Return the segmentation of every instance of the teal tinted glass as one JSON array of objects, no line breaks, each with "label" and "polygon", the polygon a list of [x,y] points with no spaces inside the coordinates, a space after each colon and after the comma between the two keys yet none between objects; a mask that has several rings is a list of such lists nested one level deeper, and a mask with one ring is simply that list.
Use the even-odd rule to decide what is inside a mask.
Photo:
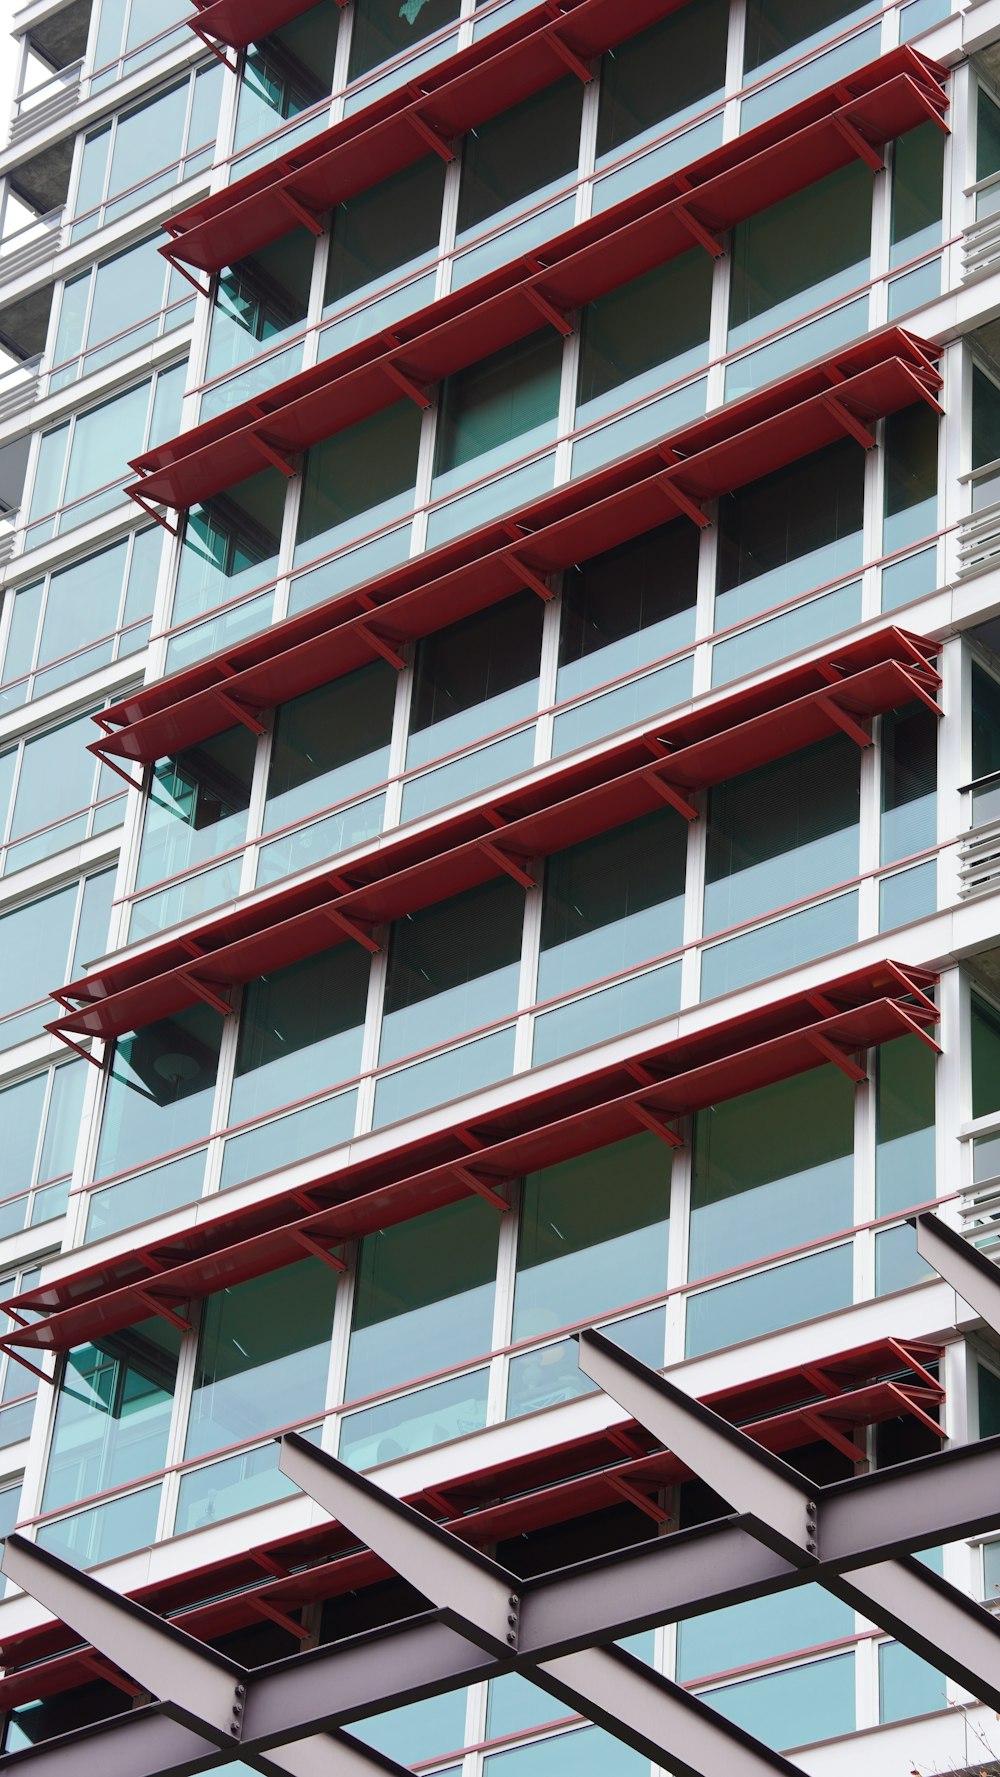
[{"label": "teal tinted glass", "polygon": [[599,413],[640,398],[707,362],[713,259],[699,247],[650,271],[587,306],[583,311],[576,423],[584,426]]},{"label": "teal tinted glass", "polygon": [[145,815],[136,887],[142,888],[203,863],[242,843],[245,838],[257,737],[242,723],[155,765]]},{"label": "teal tinted glass", "polygon": [[728,1719],[772,1747],[785,1749],[850,1733],[856,1727],[854,1653],[845,1653],[830,1659],[815,1661],[712,1690],[703,1699]]},{"label": "teal tinted glass", "polygon": [[940,242],[943,195],[944,132],[932,121],[897,138],[893,148],[890,263],[895,266],[928,250]]},{"label": "teal tinted glass", "polygon": [[543,1001],[626,968],[650,960],[680,945],[683,933],[683,906],[687,848],[687,822],[673,809],[666,809],[588,839],[551,857],[546,864],[536,999]]},{"label": "teal tinted glass", "polygon": [[277,564],[285,497],[286,479],[275,469],[268,469],[209,501],[192,508],[186,517],[174,602],[173,622],[178,625],[265,583]]},{"label": "teal tinted glass", "polygon": [[932,1200],[936,1194],[935,1161],[935,1053],[916,1036],[907,1036],[879,1048],[877,1059],[876,1213],[881,1216]]},{"label": "teal tinted glass", "polygon": [[438,155],[430,154],[400,172],[338,205],[334,213],[324,299],[325,313],[367,285],[434,253],[440,237],[445,165]]},{"label": "teal tinted glass", "polygon": [[306,320],[314,254],[313,236],[302,228],[221,272],[216,287],[206,374],[208,381],[297,330]]},{"label": "teal tinted glass", "polygon": [[976,365],[972,365],[972,423],[971,432],[972,468],[975,469],[1000,459],[1000,387]]},{"label": "teal tinted glass", "polygon": [[846,1228],[853,1223],[854,1086],[836,1068],[826,1066],[697,1113],[695,1124],[689,1274],[692,1279],[710,1275]]},{"label": "teal tinted glass", "polygon": [[423,1377],[490,1350],[499,1226],[495,1208],[473,1197],[363,1238],[360,1250],[346,1383],[346,1398],[357,1399],[405,1381]]},{"label": "teal tinted glass", "polygon": [[937,415],[928,405],[917,403],[885,420],[884,546],[887,553],[934,534],[937,528],[939,420]]},{"label": "teal tinted glass", "polygon": [[813,1648],[853,1634],[855,1617],[851,1608],[817,1585],[807,1585],[791,1591],[749,1601],[683,1621],[678,1627],[677,1676],[683,1684],[765,1660],[778,1659],[802,1649]]},{"label": "teal tinted glass", "polygon": [[948,1705],[947,1688],[944,1676],[929,1663],[898,1642],[880,1644],[878,1651],[879,1669],[879,1719],[883,1722],[897,1721],[945,1710]]},{"label": "teal tinted glass", "polygon": [[405,514],[411,508],[421,422],[420,411],[413,402],[402,401],[313,447],[306,455],[296,538],[296,561],[319,555],[323,547],[333,547]]},{"label": "teal tinted glass", "polygon": [[524,904],[524,889],[506,876],[394,922],[391,937],[379,1060],[389,1062],[465,1033],[516,1009]]},{"label": "teal tinted glass", "polygon": [[578,77],[568,75],[469,131],[464,138],[457,228],[460,235],[572,175],[578,162],[583,87]]},{"label": "teal tinted glass", "polygon": [[435,475],[442,475],[520,440],[528,448],[527,436],[545,430],[546,437],[553,435],[558,406],[562,358],[562,339],[553,329],[509,346],[447,379],[442,392],[436,447]]},{"label": "teal tinted glass", "polygon": [[695,0],[606,52],[601,61],[597,151],[600,157],[661,126],[666,126],[720,95],[724,87],[730,0]]},{"label": "teal tinted glass", "polygon": [[522,1187],[513,1329],[514,1341],[535,1337],[656,1294],[665,1289],[669,1225],[671,1170],[669,1150],[652,1134],[643,1134],[527,1176]]},{"label": "teal tinted glass", "polygon": [[748,0],[745,32],[744,69],[747,74],[785,57],[795,48],[802,54],[811,41],[833,33],[837,27],[871,10],[871,6],[859,5],[859,0]]},{"label": "teal tinted glass", "polygon": [[976,135],[976,180],[981,181],[1000,171],[1000,108],[980,85],[977,89]]},{"label": "teal tinted glass", "polygon": [[971,671],[972,740],[972,779],[984,778],[1000,770],[1000,682],[973,661]]},{"label": "teal tinted glass", "polygon": [[970,1017],[972,1114],[974,1118],[989,1114],[1000,1107],[1000,1013],[981,995],[973,991],[970,996]]},{"label": "teal tinted glass", "polygon": [[211,1295],[203,1305],[185,1452],[186,1458],[196,1457],[295,1422],[324,1409],[336,1281],[335,1273],[319,1260],[308,1260]]},{"label": "teal tinted glass", "polygon": [[859,756],[856,744],[845,736],[831,739],[731,780],[710,792],[704,921],[707,934],[721,931],[850,879],[858,870]]},{"label": "teal tinted glass", "polygon": [[276,712],[268,773],[264,826],[267,832],[334,804],[355,793],[381,783],[387,775],[397,675],[387,663],[377,662],[281,705]]},{"label": "teal tinted glass", "polygon": [[563,700],[672,651],[693,639],[699,549],[697,527],[679,519],[570,569],[564,574],[558,657],[557,698]]},{"label": "teal tinted glass", "polygon": [[[564,1733],[487,1757],[484,1762],[484,1777],[648,1777],[650,1761],[597,1727],[586,1727],[569,1733]],[[558,1703],[553,1703],[553,1718],[564,1712]]]},{"label": "teal tinted glass", "polygon": [[460,12],[460,0],[404,0],[401,6],[398,0],[360,0],[354,11],[348,78],[353,80],[388,58],[396,55],[455,20]]},{"label": "teal tinted glass", "polygon": [[97,1176],[112,1174],[198,1139],[208,1133],[223,1024],[219,1013],[206,1005],[198,1005],[117,1041],[106,1096],[97,1164]]},{"label": "teal tinted glass", "polygon": [[729,350],[734,350],[863,283],[867,279],[871,242],[872,172],[860,159],[737,225],[733,233],[729,315]]},{"label": "teal tinted glass", "polygon": [[240,1122],[353,1077],[359,1071],[370,963],[368,954],[360,945],[347,942],[250,983],[243,995],[229,1121]]},{"label": "teal tinted glass", "polygon": [[939,719],[924,704],[910,704],[884,715],[881,728],[882,757],[881,862],[891,862],[933,846],[936,836],[937,727]]},{"label": "teal tinted glass", "polygon": [[719,542],[716,612],[716,628],[733,624],[859,568],[861,564],[864,484],[864,459],[853,440],[844,440],[721,498],[719,505]]},{"label": "teal tinted glass", "polygon": [[68,1354],[58,1396],[42,1504],[43,1511],[58,1509],[108,1489],[154,1473],[164,1465],[180,1343],[180,1332],[163,1320],[155,1317],[99,1344],[82,1346]]},{"label": "teal tinted glass", "polygon": [[536,712],[544,605],[534,593],[525,591],[425,637],[417,644],[406,759],[408,767],[418,766]]}]

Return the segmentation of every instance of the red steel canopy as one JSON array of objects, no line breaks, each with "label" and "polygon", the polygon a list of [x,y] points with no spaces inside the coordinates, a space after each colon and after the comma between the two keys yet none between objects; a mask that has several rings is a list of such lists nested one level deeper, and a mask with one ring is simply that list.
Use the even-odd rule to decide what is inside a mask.
[{"label": "red steel canopy", "polygon": [[530,862],[667,805],[694,819],[691,794],[843,730],[861,746],[871,745],[870,718],[918,698],[940,714],[932,693],[941,680],[928,664],[938,645],[889,626],[844,645],[832,655],[776,674],[759,684],[700,704],[602,752],[540,770],[519,788],[487,792],[479,802],[391,840],[378,839],[365,850],[302,881],[293,881],[184,933],[121,956],[60,990],[60,1002],[81,1004],[47,1027],[58,1034],[114,1038],[205,999],[226,1011],[225,990],[351,939],[377,951],[373,929],[506,873],[526,887],[533,886]]},{"label": "red steel canopy", "polygon": [[[455,159],[454,139],[565,76],[569,66],[583,81],[592,78],[591,60],[682,6],[689,0],[548,0],[412,79],[400,65],[400,85],[302,144],[276,155],[274,160],[173,216],[163,225],[173,240],[160,250],[174,263],[183,262],[210,273],[235,262],[300,225],[318,229],[317,216],[429,154]],[[213,0],[192,23],[200,35],[208,33],[238,48],[306,9],[294,0]],[[281,7],[285,15],[262,26],[257,20]]]},{"label": "red steel canopy", "polygon": [[[193,0],[198,11],[186,21],[199,37],[211,38],[228,46],[240,49],[276,30],[308,10],[315,0]],[[336,0],[337,5],[344,7],[349,0]]]},{"label": "red steel canopy", "polygon": [[396,656],[401,645],[508,597],[525,586],[548,598],[548,576],[643,533],[681,511],[704,525],[703,504],[848,435],[872,448],[871,422],[923,399],[936,406],[941,379],[932,362],[940,348],[892,327],[846,348],[831,359],[720,409],[649,446],[399,566],[358,588],[310,609],[183,671],[140,688],[96,718],[107,733],[93,748],[98,754],[148,762],[195,744],[233,724],[389,653]]},{"label": "red steel canopy", "polygon": [[429,406],[428,386],[549,324],[568,334],[570,313],[700,243],[713,256],[722,253],[721,237],[736,223],[860,157],[880,168],[880,146],[931,117],[943,127],[945,71],[905,47],[849,78],[854,96],[845,101],[842,82],[541,247],[307,370],[146,452],[131,462],[142,479],[126,489],[144,508],[152,501],[183,510],[276,464],[293,474],[298,453],[386,407],[408,398]]},{"label": "red steel canopy", "polygon": [[[143,1248],[137,1234],[130,1250],[47,1281],[3,1305],[15,1322],[29,1312],[45,1318],[14,1326],[0,1341],[5,1349],[66,1350],[160,1313],[175,1323],[185,1303],[302,1259],[303,1251],[335,1260],[334,1249],[350,1240],[477,1192],[504,1209],[500,1190],[510,1179],[625,1139],[641,1128],[652,1128],[671,1145],[679,1145],[676,1121],[694,1111],[832,1062],[855,1080],[864,1076],[856,1058],[869,1048],[903,1035],[917,1034],[932,1045],[938,1010],[927,992],[938,980],[932,973],[886,960],[650,1048],[640,1033],[633,1053],[623,1060],[572,1077],[476,1116],[474,1131],[464,1121],[396,1144],[387,1152],[358,1157],[364,1143],[347,1144],[316,1181],[233,1210],[218,1198],[198,1206],[200,1213],[187,1227]],[[222,1213],[203,1219],[219,1203]]]},{"label": "red steel canopy", "polygon": [[[408,1502],[476,1547],[570,1521],[626,1501],[661,1522],[660,1490],[688,1478],[689,1472],[634,1422],[624,1422],[406,1496]],[[786,1452],[823,1438],[851,1462],[864,1461],[866,1449],[852,1438],[853,1432],[906,1414],[940,1437],[944,1389],[927,1367],[940,1362],[940,1346],[889,1338],[700,1397],[771,1452]],[[333,1520],[253,1547],[127,1594],[146,1608],[179,1622],[188,1633],[207,1641],[269,1619],[302,1639],[300,1612],[305,1605],[361,1589],[385,1577],[385,1567]],[[103,1676],[133,1695],[136,1687],[75,1641],[74,1633],[57,1619],[5,1638],[0,1708],[8,1710]]]}]

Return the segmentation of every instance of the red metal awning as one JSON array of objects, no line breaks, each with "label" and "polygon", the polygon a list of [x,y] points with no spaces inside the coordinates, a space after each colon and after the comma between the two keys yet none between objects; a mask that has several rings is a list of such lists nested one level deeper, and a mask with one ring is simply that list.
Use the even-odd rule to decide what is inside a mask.
[{"label": "red metal awning", "polygon": [[[405,1496],[410,1504],[477,1547],[575,1520],[626,1500],[659,1522],[661,1489],[688,1478],[688,1472],[635,1422],[625,1422]],[[759,1444],[777,1454],[826,1439],[851,1463],[865,1460],[865,1446],[852,1441],[851,1433],[906,1414],[940,1436],[944,1388],[927,1367],[941,1362],[941,1346],[890,1338],[701,1397],[731,1423],[742,1425]],[[207,1641],[270,1619],[301,1636],[297,1614],[304,1605],[337,1597],[380,1581],[387,1570],[333,1520],[272,1540],[127,1594],[146,1608],[179,1622],[187,1632]],[[133,1694],[136,1687],[79,1644],[73,1632],[56,1619],[5,1638],[0,1709],[8,1710],[103,1676]]]},{"label": "red metal awning", "polygon": [[358,1143],[340,1150],[329,1171],[312,1183],[204,1220],[205,1203],[189,1226],[145,1247],[137,1241],[128,1251],[41,1284],[4,1305],[14,1320],[30,1312],[44,1317],[7,1332],[0,1348],[63,1351],[161,1312],[174,1321],[184,1303],[297,1261],[304,1252],[328,1255],[345,1242],[477,1192],[493,1200],[507,1180],[625,1139],[642,1128],[655,1128],[670,1145],[677,1145],[676,1120],[696,1110],[833,1062],[857,1078],[856,1057],[871,1047],[914,1032],[929,1042],[939,1014],[927,991],[938,980],[934,974],[886,960],[651,1048],[641,1035],[628,1058],[532,1092],[492,1113],[477,1114],[473,1131],[463,1121],[441,1131],[396,1143],[389,1151],[358,1159]]},{"label": "red metal awning", "polygon": [[[546,0],[534,8],[411,79],[405,62],[399,68],[400,85],[304,143],[283,152],[276,142],[276,159],[171,217],[164,225],[172,243],[160,250],[170,259],[212,273],[302,225],[315,226],[314,218],[429,154],[455,159],[454,142],[468,131],[565,76],[569,64],[583,80],[591,77],[590,61],[686,4],[689,0]],[[214,0],[191,24],[237,48],[263,34],[258,18],[277,9],[282,0]],[[305,9],[294,0],[282,1],[289,18]],[[288,19],[281,17],[265,27],[272,30]]]},{"label": "red metal awning", "polygon": [[775,674],[761,683],[713,699],[587,757],[540,770],[519,788],[487,791],[473,807],[450,812],[419,831],[376,840],[362,853],[260,895],[191,929],[115,959],[64,987],[56,997],[70,1010],[46,1028],[60,1035],[112,1038],[178,1012],[203,998],[225,1010],[225,990],[352,939],[377,949],[373,929],[507,873],[532,887],[531,862],[669,804],[689,819],[696,816],[689,797],[700,790],[843,731],[862,746],[870,745],[870,718],[918,698],[939,714],[933,695],[941,680],[928,664],[938,644],[890,627],[863,636],[816,661]]},{"label": "red metal awning", "polygon": [[[152,502],[184,509],[279,463],[292,473],[297,456],[312,445],[403,399],[427,405],[426,388],[549,324],[569,333],[569,314],[699,243],[713,255],[722,252],[721,238],[736,222],[809,185],[860,156],[881,165],[879,147],[931,117],[940,123],[947,101],[939,83],[945,74],[907,48],[895,52],[849,79],[860,97],[845,99],[843,82],[555,239],[554,240],[278,385],[266,395],[246,401],[140,455],[131,464],[142,478],[126,490],[144,506]],[[821,108],[821,116],[802,127],[798,113]]]},{"label": "red metal awning", "polygon": [[93,748],[101,755],[150,762],[218,733],[244,714],[268,708],[368,663],[372,659],[529,587],[547,598],[549,576],[656,527],[680,511],[705,524],[702,504],[850,434],[869,447],[871,422],[920,400],[935,402],[942,381],[932,362],[940,349],[894,327],[849,346],[830,360],[719,409],[648,447],[414,559],[325,604],[320,604],[184,671],[146,685],[99,715],[105,735]]},{"label": "red metal awning", "polygon": [[[208,37],[233,48],[241,49],[290,22],[309,9],[315,0],[194,0],[197,11],[185,21],[199,37]],[[348,0],[335,0],[338,6],[344,7]]]}]

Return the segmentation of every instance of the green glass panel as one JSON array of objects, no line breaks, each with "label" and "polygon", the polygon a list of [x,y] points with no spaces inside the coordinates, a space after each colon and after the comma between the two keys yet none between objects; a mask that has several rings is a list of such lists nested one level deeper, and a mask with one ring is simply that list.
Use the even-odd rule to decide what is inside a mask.
[{"label": "green glass panel", "polygon": [[882,800],[881,829],[881,863],[887,863],[912,855],[935,844],[936,834],[937,718],[924,704],[908,704],[883,716],[881,732]]},{"label": "green glass panel", "polygon": [[697,528],[680,519],[574,567],[564,573],[558,658],[557,701],[561,702],[667,654],[693,640],[699,549]]},{"label": "green glass panel", "polygon": [[976,469],[1000,458],[1000,387],[976,365],[972,365],[972,423],[971,432],[972,454],[972,468]]},{"label": "green glass panel", "polygon": [[299,229],[220,273],[216,288],[205,380],[220,376],[267,347],[272,347],[301,327],[307,317],[315,241],[307,230]]},{"label": "green glass panel", "polygon": [[527,1176],[522,1191],[512,1339],[529,1339],[658,1293],[666,1288],[671,1175],[670,1152],[654,1134],[643,1134]]},{"label": "green glass panel", "polygon": [[683,1684],[765,1660],[776,1659],[854,1634],[854,1610],[817,1585],[807,1585],[795,1590],[756,1599],[683,1621],[678,1627],[677,1654],[677,1678]]},{"label": "green glass panel", "polygon": [[930,407],[922,403],[916,404],[888,417],[885,423],[885,479],[883,539],[885,552],[889,553],[935,533],[938,520],[938,456],[939,418]]},{"label": "green glass panel", "polygon": [[459,16],[460,0],[402,0],[360,0],[354,11],[348,79],[352,80],[445,26]]},{"label": "green glass panel", "polygon": [[191,509],[186,519],[174,601],[173,623],[179,624],[262,585],[276,569],[287,483],[277,469],[269,469],[215,498]]},{"label": "green glass panel", "polygon": [[[51,574],[39,648],[38,666],[80,653],[90,641],[111,635],[117,624],[128,543],[123,542],[77,561]],[[81,672],[103,663],[103,659],[80,661],[77,670]]]},{"label": "green glass panel", "polygon": [[[978,1429],[980,1438],[992,1437],[1000,1433],[1000,1378],[991,1370],[982,1365],[977,1365]],[[994,1547],[1000,1555],[1000,1544],[989,1546]]]},{"label": "green glass panel", "polygon": [[585,426],[602,413],[635,400],[704,365],[707,359],[713,260],[699,247],[650,271],[589,304],[583,311],[576,426]]},{"label": "green glass panel", "polygon": [[879,1645],[879,1718],[882,1723],[897,1721],[945,1710],[948,1705],[946,1679],[933,1666],[899,1643],[890,1642]]},{"label": "green glass panel", "polygon": [[[0,917],[0,943],[4,957],[4,967],[0,981],[0,1020],[15,1010],[47,997],[54,975],[60,974],[68,950],[76,906],[78,885],[73,883],[28,903]],[[37,1032],[25,1030],[14,1037],[12,1028],[0,1031],[0,1040],[9,1042]],[[35,1021],[40,1032],[43,1014],[40,1008]]]},{"label": "green glass panel", "polygon": [[853,1250],[850,1243],[785,1263],[692,1296],[688,1299],[685,1350],[689,1359],[805,1322],[820,1319],[850,1305],[853,1298]]},{"label": "green glass panel", "polygon": [[[54,513],[59,505],[66,451],[69,435],[69,423],[65,423],[42,434],[30,501],[29,518],[33,520]],[[35,542],[43,541],[42,535],[36,531],[31,539]]]},{"label": "green glass panel", "polygon": [[198,1457],[309,1416],[324,1407],[337,1274],[320,1261],[311,1259],[211,1295],[203,1304],[185,1452],[187,1458]]},{"label": "green glass panel", "polygon": [[145,1028],[117,1042],[107,1090],[96,1171],[98,1178],[122,1171],[195,1140],[208,1133],[223,1023],[217,1011],[201,1004]]},{"label": "green glass panel", "polygon": [[377,662],[281,705],[276,713],[269,767],[264,822],[265,832],[303,818],[381,782],[387,777],[397,674],[387,663]]},{"label": "green glass panel", "polygon": [[360,1247],[345,1392],[348,1401],[445,1369],[490,1349],[500,1220],[494,1207],[473,1197],[364,1237]]},{"label": "green glass panel", "polygon": [[544,606],[535,593],[525,591],[434,633],[417,643],[406,759],[408,768],[418,766],[495,732],[535,712],[538,701],[538,683]]},{"label": "green glass panel", "polygon": [[[2,682],[7,683],[21,679],[30,672],[34,654],[36,636],[44,586],[44,582],[38,581],[28,586],[17,588],[13,595],[14,606],[3,663]],[[26,692],[22,686],[19,696],[12,694],[9,701],[0,702],[0,709],[15,707],[25,700]]]},{"label": "green glass panel", "polygon": [[30,1188],[34,1178],[36,1157],[48,1076],[41,1074],[5,1088],[0,1094],[0,1146],[5,1162],[3,1180],[0,1195],[5,1199]]},{"label": "green glass panel", "polygon": [[601,61],[597,148],[599,158],[642,136],[676,124],[694,108],[700,109],[722,95],[725,76],[730,0],[695,0],[605,53]]},{"label": "green glass panel", "polygon": [[[86,747],[93,734],[93,716],[88,712],[25,743],[9,835],[10,842],[22,841],[25,834],[38,834],[27,844],[19,844],[8,859],[7,868],[17,868],[84,838],[86,831],[86,809],[94,793],[95,762]],[[36,830],[53,826],[53,831],[45,836]],[[66,822],[69,815],[77,815],[76,822]]]},{"label": "green glass panel", "polygon": [[404,400],[360,422],[309,450],[302,470],[302,491],[296,538],[296,564],[404,515],[412,505],[421,422],[420,409],[412,402]]},{"label": "green glass panel", "polygon": [[988,1114],[1000,1108],[1000,1013],[987,1001],[973,990],[970,996],[971,1069],[972,1083],[972,1112],[974,1119]]},{"label": "green glass panel", "polygon": [[853,1218],[854,1130],[854,1086],[837,1068],[825,1066],[699,1112],[695,1118],[689,1274],[694,1280],[822,1237],[851,1226]]},{"label": "green glass panel", "polygon": [[242,843],[245,838],[256,748],[256,736],[241,723],[155,765],[146,808],[136,886],[141,889],[205,862]]},{"label": "green glass panel", "polygon": [[244,60],[237,116],[236,145],[238,149],[279,128],[282,121],[296,116],[325,98],[331,92],[341,10],[332,11],[322,0],[250,47]]},{"label": "green glass panel", "polygon": [[971,671],[972,736],[972,776],[975,781],[1000,771],[1000,682],[973,661]]},{"label": "green glass panel", "polygon": [[976,135],[976,181],[981,181],[1000,171],[1000,108],[980,85],[977,90]]},{"label": "green glass panel", "polygon": [[[649,1760],[596,1727],[586,1727],[527,1744],[486,1758],[483,1765],[484,1777],[649,1777]],[[550,1720],[566,1713],[564,1706],[553,1699]]]},{"label": "green glass panel", "polygon": [[430,154],[390,178],[338,205],[334,213],[324,299],[324,314],[328,314],[356,292],[436,252],[440,237],[445,165],[440,156]]},{"label": "green glass panel", "polygon": [[129,208],[149,194],[131,189],[152,179],[153,174],[171,165],[181,155],[188,102],[189,81],[186,77],[182,82],[152,98],[119,118],[112,156],[108,192],[109,198],[128,192]]},{"label": "green glass panel", "polygon": [[[128,469],[129,459],[143,448],[150,388],[149,383],[143,383],[78,416],[71,446],[63,503],[69,507],[91,491],[122,478]],[[81,522],[84,514],[79,511],[71,516],[73,522]]]},{"label": "green glass panel", "polygon": [[541,1002],[656,957],[680,945],[682,939],[688,824],[674,809],[664,809],[557,852],[546,864],[536,998]]},{"label": "green glass panel", "polygon": [[855,1727],[855,1693],[854,1652],[756,1677],[737,1684],[720,1687],[702,1695],[714,1710],[769,1746],[784,1749],[851,1733]]},{"label": "green glass panel", "polygon": [[845,736],[826,741],[742,775],[710,792],[704,916],[705,933],[715,933],[792,903],[853,877],[858,871],[860,758],[856,744]]},{"label": "green glass panel", "polygon": [[180,1342],[179,1331],[159,1317],[142,1322],[101,1343],[79,1347],[68,1354],[59,1390],[41,1509],[48,1511],[83,1500],[97,1492],[155,1473],[165,1461]]},{"label": "green glass panel", "polygon": [[370,964],[368,953],[359,945],[346,941],[329,950],[251,982],[243,996],[229,1122],[240,1122],[354,1077],[359,1070]]},{"label": "green glass panel", "polygon": [[578,163],[583,85],[572,73],[469,131],[464,138],[457,227],[459,238],[490,220],[571,177]]},{"label": "green glass panel", "polygon": [[852,440],[845,440],[725,496],[719,501],[719,550],[715,624],[718,629],[734,624],[858,569],[862,564],[864,472],[863,455]]},{"label": "green glass panel", "polygon": [[524,889],[506,876],[397,920],[392,928],[380,1050],[382,1063],[402,1058],[471,1031],[516,1009],[524,907]]},{"label": "green glass panel", "polygon": [[70,965],[71,975],[75,976],[91,963],[106,953],[108,945],[109,929],[116,874],[113,867],[84,878],[82,886],[81,903],[76,939]]},{"label": "green glass panel", "polygon": [[[520,440],[527,449],[525,435],[545,430],[546,439],[553,434],[558,408],[562,358],[562,337],[550,329],[501,350],[447,379],[442,392],[436,446],[435,477],[439,477]],[[461,479],[472,479],[472,470]]]},{"label": "green glass panel", "polygon": [[879,1048],[877,1060],[876,1214],[882,1216],[933,1199],[936,1194],[935,1169],[935,1054],[917,1036],[907,1036]]},{"label": "green glass panel", "polygon": [[748,0],[745,32],[744,69],[748,75],[786,57],[795,49],[800,55],[817,42],[873,9],[872,5],[859,5],[858,0]]},{"label": "green glass panel", "polygon": [[728,348],[731,352],[866,282],[870,259],[872,171],[859,159],[844,168],[737,225],[733,233]]},{"label": "green glass panel", "polygon": [[897,139],[893,148],[890,264],[895,267],[940,243],[943,199],[944,133],[936,123],[928,122]]}]

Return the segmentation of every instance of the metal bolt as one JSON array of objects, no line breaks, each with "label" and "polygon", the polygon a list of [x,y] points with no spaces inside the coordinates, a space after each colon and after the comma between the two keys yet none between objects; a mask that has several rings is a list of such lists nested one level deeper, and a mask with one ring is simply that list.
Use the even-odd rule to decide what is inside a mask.
[{"label": "metal bolt", "polygon": [[814,1539],[809,1539],[806,1546],[808,1552],[816,1552],[816,1543]]},{"label": "metal bolt", "polygon": [[513,1614],[509,1615],[507,1620],[510,1627],[516,1627],[517,1617]]},{"label": "metal bolt", "polygon": [[230,1733],[235,1736],[238,1736],[240,1732],[240,1726],[238,1722],[232,1722],[230,1725]]},{"label": "metal bolt", "polygon": [[245,1694],[245,1685],[241,1683],[238,1683],[235,1688],[236,1696],[242,1698]]},{"label": "metal bolt", "polygon": [[510,1595],[508,1601],[510,1607],[516,1608],[518,1604],[518,1599],[516,1595]]},{"label": "metal bolt", "polygon": [[514,1645],[516,1640],[515,1636],[512,1631],[507,1633],[506,1639],[509,1645]]}]

